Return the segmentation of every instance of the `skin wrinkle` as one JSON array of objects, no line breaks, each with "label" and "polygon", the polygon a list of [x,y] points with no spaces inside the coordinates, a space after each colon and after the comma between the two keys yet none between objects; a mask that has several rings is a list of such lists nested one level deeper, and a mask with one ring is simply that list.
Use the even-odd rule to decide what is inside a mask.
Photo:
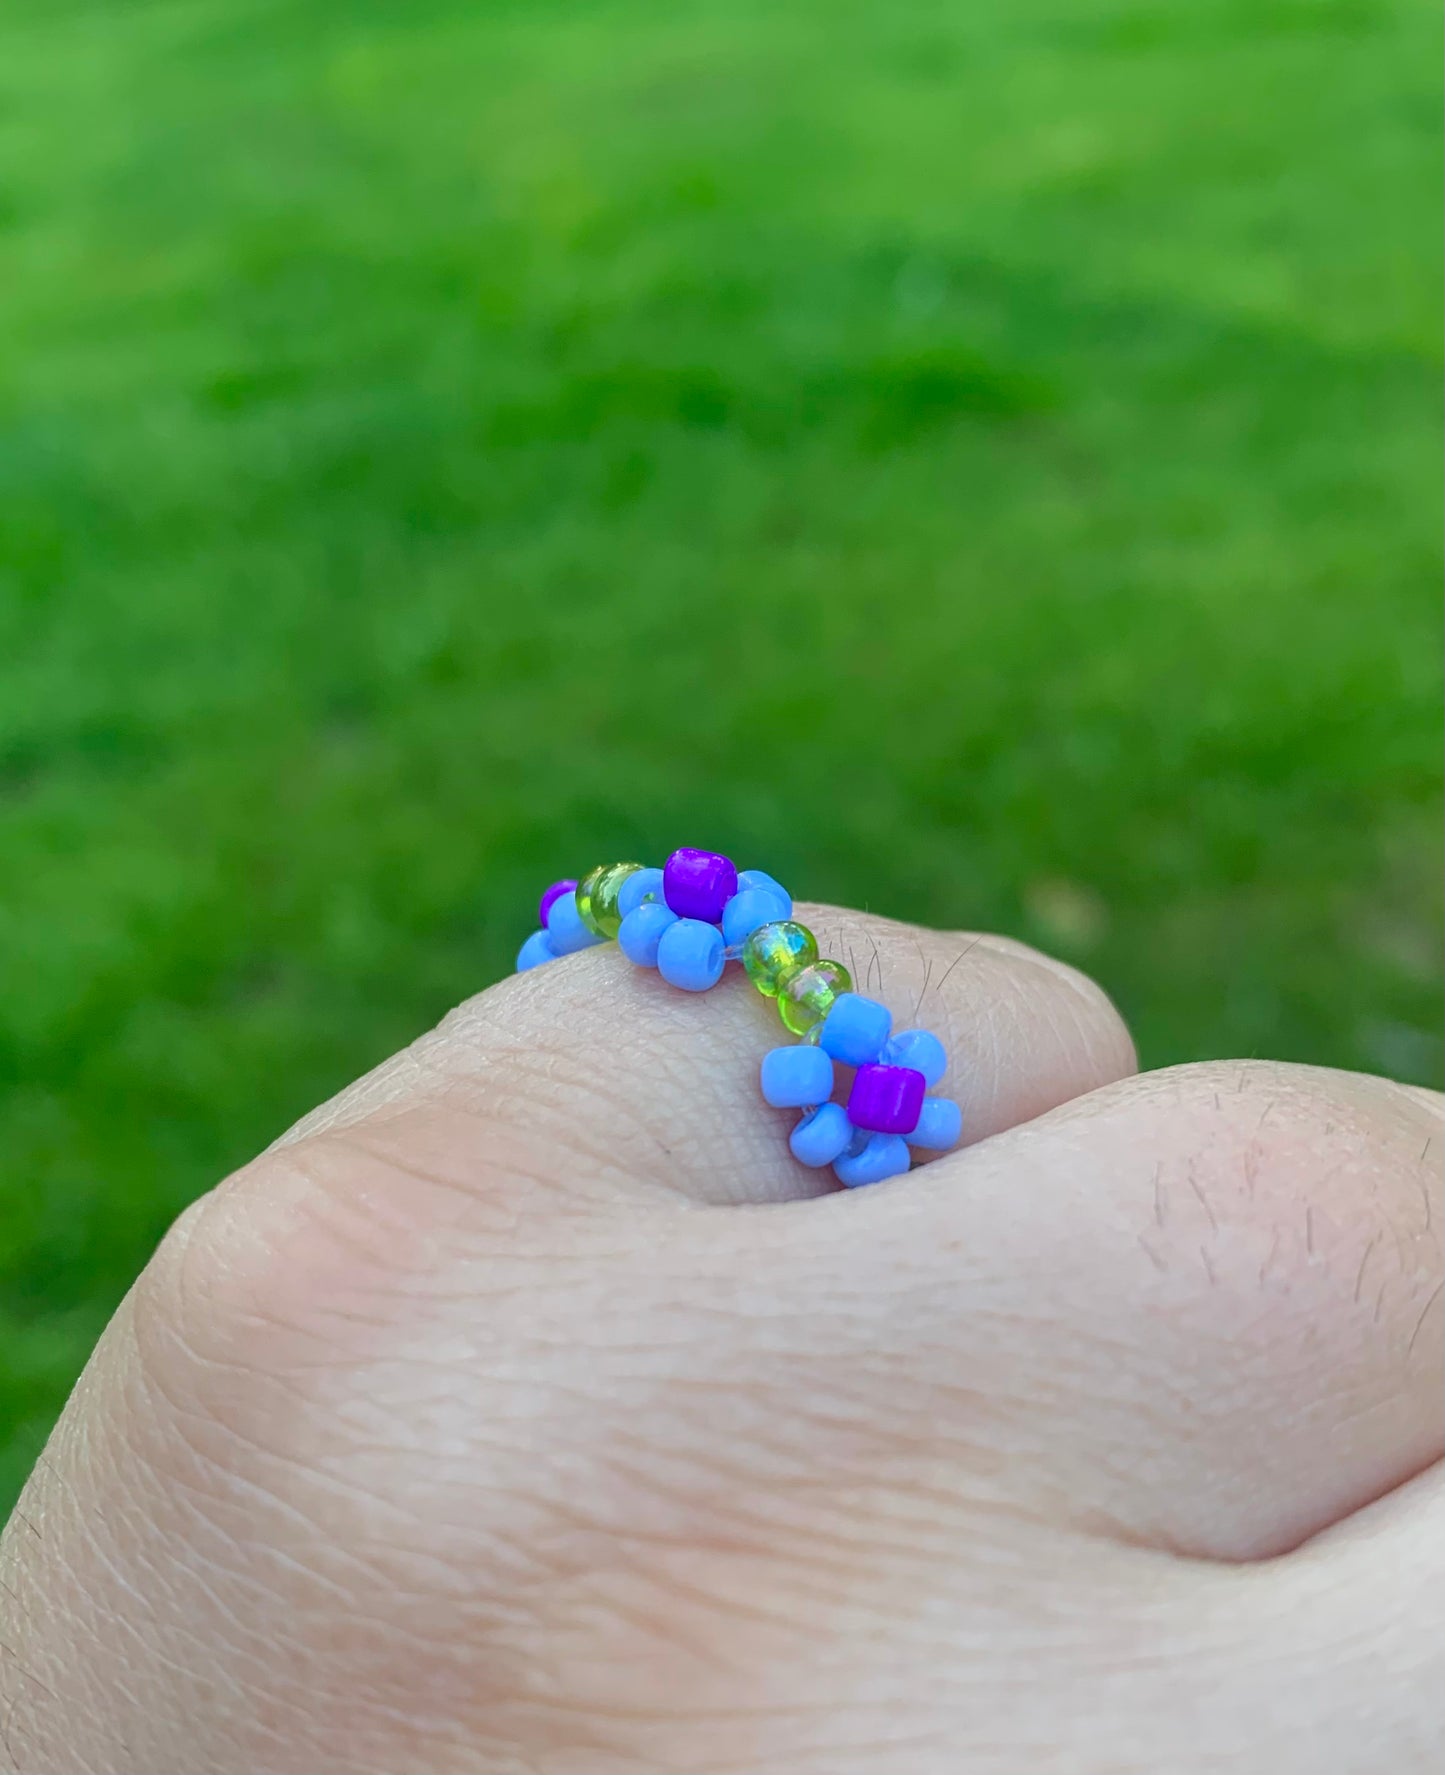
[{"label": "skin wrinkle", "polygon": [[[155,1642],[141,1638],[134,1626],[132,1615],[123,1611],[118,1619],[107,1615],[102,1624],[107,1631],[119,1627],[128,1635],[129,1647],[118,1653],[113,1649],[107,1663],[103,1689],[98,1690],[85,1664],[70,1674],[79,1678],[79,1687],[57,1681],[57,1692],[63,1696],[67,1718],[83,1717],[87,1699],[92,1712],[104,1718],[104,1710],[117,1696],[139,1706],[138,1694],[125,1679],[126,1660],[138,1647],[141,1655],[135,1662],[143,1668],[153,1660],[164,1669],[184,1675],[183,1667],[167,1657]],[[96,1640],[94,1611],[86,1609],[87,1595],[81,1590],[81,1605],[72,1609],[66,1623],[68,1640],[64,1647],[51,1647],[58,1661],[70,1652],[70,1640]],[[35,1726],[24,1725],[23,1730],[37,1742],[49,1742],[49,1735],[42,1730],[38,1710],[29,1715]],[[11,1720],[20,1723],[20,1708],[26,1704],[26,1695],[16,1690],[11,1703]],[[163,1577],[150,1592],[155,1595],[164,1596]],[[81,1552],[93,1552],[98,1551],[92,1545]],[[64,1766],[68,1769],[74,1765],[68,1759]]]},{"label": "skin wrinkle", "polygon": [[[858,1562],[857,1515],[843,1506],[842,1498],[803,1478],[777,1487],[774,1495],[753,1504],[735,1498],[719,1487],[716,1512],[702,1535],[695,1529],[668,1531],[651,1522],[644,1533],[635,1526],[627,1531],[606,1529],[600,1552],[636,1565],[638,1553],[771,1559],[787,1570],[790,1584],[811,1573],[850,1583],[856,1578]],[[631,1485],[641,1478],[641,1492],[691,1504],[691,1495],[677,1486],[663,1486],[644,1457],[641,1466],[614,1460],[605,1463],[611,1475]],[[885,1555],[899,1563],[937,1561],[937,1537],[931,1549],[883,1537],[870,1540],[869,1556]],[[573,1566],[577,1575],[585,1575],[599,1568],[591,1559]],[[787,1561],[776,1560],[781,1532],[787,1535]]]},{"label": "skin wrinkle", "polygon": [[[236,1510],[240,1526],[252,1531],[265,1512],[281,1517],[309,1543],[325,1544],[324,1524],[307,1515],[292,1495],[223,1466],[193,1447],[196,1466],[212,1475],[208,1483],[187,1475],[183,1469],[168,1469],[173,1493],[167,1503],[180,1514],[189,1513],[195,1525],[220,1528],[214,1512]],[[352,1606],[356,1592],[347,1584],[273,1543],[265,1551],[267,1569],[317,1587],[344,1609]],[[384,1581],[385,1573],[356,1548],[342,1548],[328,1544],[326,1554],[370,1585]],[[219,1578],[249,1591],[253,1600],[267,1598],[275,1592],[274,1578],[263,1582],[249,1578],[243,1567],[210,1560]],[[217,1612],[241,1631],[242,1617],[223,1603],[220,1583],[207,1594]],[[384,1497],[368,1498],[368,1507],[389,1514]],[[240,1548],[242,1537],[228,1536],[234,1548]],[[194,1550],[200,1543],[195,1537],[186,1543]],[[204,1587],[200,1573],[195,1580]]]},{"label": "skin wrinkle", "polygon": [[[172,1560],[150,1562],[139,1571],[124,1618],[129,1644],[127,1656],[141,1669],[155,1663],[168,1673],[186,1681],[196,1675],[194,1661],[167,1650],[167,1645],[176,1635],[163,1637],[152,1631],[158,1613],[157,1604],[169,1605],[188,1595],[200,1594],[212,1607],[221,1599],[221,1587],[207,1587],[195,1567],[205,1560],[198,1547],[188,1546],[184,1566]],[[205,1665],[204,1674],[208,1703],[214,1706],[218,1692],[228,1694],[239,1706],[246,1702],[246,1690],[229,1658],[223,1666]],[[108,1618],[93,1618],[87,1624],[89,1638],[101,1638],[116,1625]],[[227,1584],[236,1582],[238,1573],[229,1565],[216,1568]]]},{"label": "skin wrinkle", "polygon": [[[327,1484],[334,1494],[339,1487],[345,1495],[355,1497],[354,1485],[341,1488],[337,1474],[332,1470],[327,1476]],[[306,1470],[303,1476],[312,1484],[323,1475],[323,1469],[313,1467]],[[369,1513],[374,1511],[379,1500],[375,1494],[366,1493],[362,1499]],[[226,1473],[234,1470],[225,1463],[217,1461],[214,1468],[224,1483]],[[267,1493],[273,1500],[280,1501],[278,1490],[273,1485]],[[380,1581],[384,1576],[379,1570],[367,1575]]]},{"label": "skin wrinkle", "polygon": [[[37,1472],[43,1473],[48,1484],[58,1490],[62,1501],[70,1506],[67,1513],[81,1535],[83,1554],[93,1560],[107,1580],[114,1585],[133,1610],[143,1613],[145,1605],[144,1592],[112,1559],[103,1543],[97,1521],[79,1506],[70,1477],[46,1454],[37,1465]],[[129,1629],[129,1617],[123,1614],[117,1625]],[[28,1496],[33,1486],[33,1482],[27,1485],[24,1496]]]},{"label": "skin wrinkle", "polygon": [[[304,1708],[312,1694],[315,1679],[309,1675],[306,1680],[306,1686],[298,1698]],[[258,1655],[259,1664],[264,1666],[266,1649],[264,1640],[259,1646]],[[394,1592],[391,1597],[391,1605],[394,1611],[395,1601]],[[242,1634],[240,1644],[245,1644],[246,1635]],[[368,1706],[373,1705],[375,1698],[369,1698]],[[196,1577],[193,1573],[193,1582]],[[395,1617],[393,1613],[393,1622]],[[239,1644],[236,1649],[239,1650]],[[424,1644],[428,1642],[420,1642]]]},{"label": "skin wrinkle", "polygon": [[[1097,1620],[1091,1616],[1082,1623],[1086,1640],[1092,1642],[1097,1640]],[[1030,1684],[1037,1679],[1038,1668],[1035,1662],[1028,1664]],[[845,1742],[851,1743],[859,1741],[856,1731],[851,1731]],[[893,1710],[893,1719],[896,1724],[898,1717],[896,1706]],[[884,1698],[891,1703],[895,1698],[890,1695]],[[956,1671],[960,1667],[956,1662],[952,1667]],[[701,1717],[708,1717],[704,1711]],[[822,1768],[828,1764],[820,1764]],[[1032,1643],[1038,1643],[1036,1639]]]},{"label": "skin wrinkle", "polygon": [[[584,1400],[595,1386],[595,1379],[587,1378],[580,1385],[580,1396]],[[560,1338],[556,1349],[560,1356],[564,1356],[568,1351],[565,1338]],[[412,1363],[408,1363],[408,1367],[412,1367]]]},{"label": "skin wrinkle", "polygon": [[[327,1169],[313,1169],[304,1174],[307,1187],[303,1201],[326,1231],[336,1226],[338,1213],[361,1207],[375,1231],[376,1205],[355,1195],[355,1168],[333,1163],[352,1154],[374,1170],[387,1186],[380,1198],[385,1205],[399,1176],[429,1192],[454,1192],[473,1220],[478,1199],[485,1199],[488,1211],[484,1234],[494,1247],[517,1240],[529,1218],[545,1218],[549,1228],[554,1226],[555,1181],[538,1164],[520,1165],[520,1156],[534,1157],[535,1147],[508,1140],[503,1151],[493,1147],[484,1170],[461,1164],[455,1174],[402,1157],[412,1144],[408,1129],[373,1130],[361,1123],[348,1131],[326,1155]],[[393,1268],[434,1268],[435,1253],[427,1245],[438,1236],[434,1202],[428,1201],[423,1215],[412,1200],[389,1215],[380,1240],[360,1248],[368,1263],[382,1262]],[[568,1196],[570,1218],[580,1222],[584,1215],[616,1206],[620,1191],[593,1198],[578,1191]],[[455,1129],[456,1117],[446,1116],[447,1132]]]},{"label": "skin wrinkle", "polygon": [[[487,1249],[512,1248],[534,1222],[550,1242],[555,1242],[557,1189],[555,1181],[537,1168],[520,1165],[515,1148],[494,1155],[484,1177],[468,1167],[458,1167],[457,1174],[392,1161],[392,1152],[406,1149],[379,1129],[359,1125],[338,1140],[328,1139],[298,1152],[299,1163],[285,1171],[254,1174],[251,1196],[273,1202],[283,1193],[313,1210],[313,1225],[328,1228],[337,1213],[363,1209],[375,1221],[375,1206],[356,1187],[356,1169],[336,1162],[351,1153],[388,1186],[379,1198],[389,1212],[374,1249],[362,1243],[359,1247],[368,1262],[375,1256],[393,1268],[425,1273],[434,1268],[440,1243],[465,1222],[470,1237],[484,1240]],[[567,1194],[568,1221],[574,1225],[611,1225],[605,1210],[618,1204],[617,1192],[596,1200],[579,1190]],[[422,1187],[424,1200],[414,1191],[399,1197],[393,1185],[400,1178]],[[451,1198],[449,1217],[438,1216],[439,1197]]]},{"label": "skin wrinkle", "polygon": [[[200,1405],[184,1401],[165,1391],[153,1377],[149,1384],[157,1387],[167,1404],[166,1422],[169,1435],[177,1435],[198,1469],[213,1475],[212,1496],[223,1497],[240,1490],[290,1515],[312,1537],[322,1527],[274,1485],[264,1486],[247,1478],[246,1467],[260,1460],[285,1470],[289,1461],[266,1444],[244,1436],[238,1427]],[[304,1466],[294,1457],[289,1464],[297,1468],[307,1485],[325,1477],[332,1495],[361,1501],[369,1512],[390,1513],[398,1523],[407,1515],[401,1505],[390,1505],[384,1493],[367,1492],[353,1484],[348,1485],[323,1466]],[[202,1497],[206,1490],[170,1461],[171,1448],[167,1448],[169,1481]],[[204,1428],[212,1441],[224,1445],[230,1459],[205,1447],[186,1427]],[[273,1374],[266,1376],[266,1385],[285,1388],[288,1383]],[[365,1575],[373,1580],[381,1575],[369,1570]],[[233,1458],[238,1451],[244,1459]]]},{"label": "skin wrinkle", "polygon": [[[1098,1619],[1092,1611],[1081,1611],[1076,1615],[1058,1623],[1058,1631],[1041,1631],[1037,1623],[1029,1630],[1030,1643],[1041,1649],[1046,1646],[1061,1647],[1092,1646],[1098,1637]],[[672,1570],[665,1577],[665,1587],[670,1600],[694,1603],[709,1619],[720,1601],[712,1585],[700,1590]],[[916,1599],[896,1624],[897,1630],[908,1638],[916,1637],[923,1644],[932,1630],[926,1611]],[[749,1621],[766,1631],[779,1624],[771,1614],[760,1616],[752,1605],[742,1604]],[[839,1597],[837,1591],[826,1591],[823,1596],[834,1605],[834,1621],[841,1627],[846,1617],[837,1612]],[[739,1608],[738,1598],[730,1595],[722,1599],[728,1608]],[[750,1596],[755,1587],[749,1577],[746,1582]]]}]

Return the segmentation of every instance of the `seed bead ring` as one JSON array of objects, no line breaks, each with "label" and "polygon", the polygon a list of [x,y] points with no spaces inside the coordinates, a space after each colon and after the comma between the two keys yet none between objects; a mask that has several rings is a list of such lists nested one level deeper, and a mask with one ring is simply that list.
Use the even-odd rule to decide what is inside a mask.
[{"label": "seed bead ring", "polygon": [[[812,1168],[832,1167],[841,1184],[853,1188],[907,1173],[914,1148],[923,1153],[951,1149],[961,1136],[962,1112],[955,1100],[928,1094],[947,1071],[947,1053],[938,1038],[922,1028],[893,1033],[888,1007],[853,991],[850,972],[838,961],[821,959],[814,933],[792,918],[792,897],[775,879],[759,870],[738,871],[730,859],[715,852],[685,848],[674,851],[660,870],[633,863],[598,865],[580,881],[560,880],[546,889],[539,904],[540,928],[524,942],[515,963],[519,972],[612,939],[635,966],[654,968],[674,987],[700,993],[718,984],[729,961],[739,961],[758,992],[776,1001],[782,1023],[799,1041],[771,1050],[760,1063],[761,1095],[769,1105],[803,1111],[789,1139],[791,1152]],[[845,1102],[834,1102],[835,1062],[856,1069]]]}]

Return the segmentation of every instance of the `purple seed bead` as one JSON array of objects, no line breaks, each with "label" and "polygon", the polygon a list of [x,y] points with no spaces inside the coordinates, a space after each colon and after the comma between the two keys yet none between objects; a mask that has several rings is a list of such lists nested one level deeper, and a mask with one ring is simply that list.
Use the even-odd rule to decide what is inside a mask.
[{"label": "purple seed bead", "polygon": [[555,882],[544,891],[539,904],[539,923],[545,928],[552,905],[565,894],[574,893],[578,883],[574,878]]},{"label": "purple seed bead", "polygon": [[728,900],[738,891],[737,867],[727,858],[717,853],[683,847],[673,852],[664,865],[664,896],[667,906],[682,919],[690,919],[712,924],[719,923]]},{"label": "purple seed bead", "polygon": [[662,866],[662,897],[680,918],[697,918],[707,925],[720,925],[723,908],[737,892],[737,869],[728,857],[722,857],[713,850],[675,850]]},{"label": "purple seed bead", "polygon": [[854,1127],[878,1133],[908,1135],[917,1127],[927,1087],[924,1074],[912,1068],[875,1064],[858,1067],[847,1103],[848,1118]]}]

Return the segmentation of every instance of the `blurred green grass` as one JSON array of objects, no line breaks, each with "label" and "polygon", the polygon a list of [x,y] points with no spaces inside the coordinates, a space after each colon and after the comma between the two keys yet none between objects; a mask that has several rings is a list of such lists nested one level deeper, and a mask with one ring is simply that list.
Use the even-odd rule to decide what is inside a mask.
[{"label": "blurred green grass", "polygon": [[99,1327],[176,1209],[303,1111],[509,966],[540,883],[598,858],[713,843],[824,896],[936,924],[1002,928],[1096,972],[1130,1015],[1146,1062],[1264,1053],[1439,1081],[1438,20],[1426,0],[991,0],[730,4],[7,0],[0,32],[0,1506],[11,1496]]}]

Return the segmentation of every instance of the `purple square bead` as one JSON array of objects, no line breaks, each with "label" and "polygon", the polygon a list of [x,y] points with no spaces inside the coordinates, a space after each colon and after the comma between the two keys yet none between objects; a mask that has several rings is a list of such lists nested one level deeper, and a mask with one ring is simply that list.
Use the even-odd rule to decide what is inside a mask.
[{"label": "purple square bead", "polygon": [[738,876],[735,866],[725,855],[684,847],[673,852],[664,865],[663,893],[667,907],[679,917],[714,924],[719,923],[726,903],[737,892]]},{"label": "purple square bead", "polygon": [[910,1135],[917,1126],[927,1087],[925,1075],[916,1069],[880,1064],[867,1064],[857,1068],[847,1105],[847,1116],[855,1128],[877,1133]]}]

